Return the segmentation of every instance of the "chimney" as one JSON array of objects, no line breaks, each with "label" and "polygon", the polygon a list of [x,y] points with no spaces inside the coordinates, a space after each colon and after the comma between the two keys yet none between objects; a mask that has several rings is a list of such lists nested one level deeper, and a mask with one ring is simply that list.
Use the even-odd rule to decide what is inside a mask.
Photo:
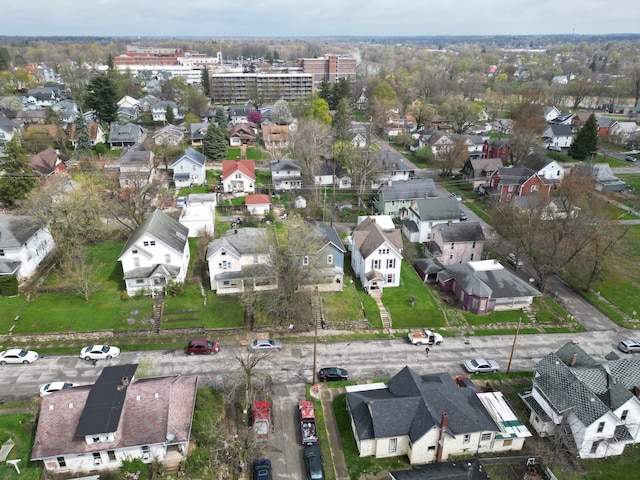
[{"label": "chimney", "polygon": [[577,352],[573,352],[569,360],[569,366],[575,366],[575,363],[576,365],[578,355]]},{"label": "chimney", "polygon": [[445,437],[446,435],[446,430],[448,422],[448,416],[446,412],[442,414],[441,425],[441,430],[437,448],[436,459],[436,463],[442,463],[442,457]]}]

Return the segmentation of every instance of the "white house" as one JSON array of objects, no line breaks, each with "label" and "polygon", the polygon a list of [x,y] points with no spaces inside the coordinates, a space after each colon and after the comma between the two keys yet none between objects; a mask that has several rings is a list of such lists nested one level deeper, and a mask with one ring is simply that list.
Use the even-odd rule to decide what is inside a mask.
[{"label": "white house", "polygon": [[523,448],[525,439],[532,435],[517,417],[500,392],[493,392],[476,394],[472,389],[459,387],[448,373],[435,373],[421,376],[408,367],[404,368],[385,384],[380,383],[346,387],[346,404],[360,457],[373,456],[377,458],[388,458],[406,455],[412,465],[444,461],[453,456],[519,451]]},{"label": "white house", "polygon": [[271,263],[268,233],[265,228],[238,228],[240,229],[229,230],[226,235],[209,243],[206,254],[206,260],[208,265],[211,289],[220,295],[244,292],[248,288],[255,291],[269,290],[277,287],[277,281]]},{"label": "white house", "polygon": [[214,234],[216,200],[217,195],[214,192],[209,194],[188,194],[186,201],[179,219],[180,223],[188,228],[188,237],[197,237],[205,234],[212,235]]},{"label": "white house", "polygon": [[185,117],[180,110],[178,104],[172,101],[160,101],[154,104],[153,104],[151,109],[153,121],[163,122],[167,121],[166,115],[168,110],[172,110],[175,120],[179,120]]},{"label": "white house", "polygon": [[460,220],[460,206],[455,197],[439,197],[437,198],[427,198],[415,200],[408,210],[408,215],[404,221],[403,219],[402,232],[412,243],[420,242],[421,243],[426,242],[432,239],[431,231],[434,226],[443,223],[458,223]]},{"label": "white house", "polygon": [[253,193],[255,190],[255,182],[256,178],[255,169],[255,165],[253,160],[223,160],[222,165],[222,173],[221,180],[223,187],[223,191],[227,193]]},{"label": "white house", "polygon": [[23,280],[31,276],[41,262],[54,247],[54,240],[47,227],[40,222],[34,217],[23,215],[14,215],[0,214],[0,276],[9,275],[16,275],[19,281]]},{"label": "white house", "polygon": [[563,179],[567,172],[565,168],[561,164],[554,160],[541,156],[532,156],[525,160],[522,166],[529,168],[537,173],[538,177],[553,183],[558,183]]},{"label": "white house", "polygon": [[127,294],[134,295],[140,291],[144,293],[163,290],[170,281],[183,282],[186,276],[190,257],[188,238],[188,228],[161,211],[156,209],[132,234],[126,243],[118,259],[121,262]]},{"label": "white house", "polygon": [[572,142],[573,136],[573,130],[571,126],[559,124],[552,124],[545,129],[542,135],[542,137],[545,148],[569,148]]},{"label": "white house", "polygon": [[381,150],[372,154],[374,157],[373,163],[374,173],[374,179],[372,179],[372,188],[378,188],[384,183],[409,180],[414,173],[414,169],[408,164],[406,159],[400,154],[394,151],[385,150]]},{"label": "white house", "polygon": [[301,171],[301,167],[290,158],[283,158],[283,159],[270,162],[270,168],[272,175],[272,182],[275,190],[285,190],[300,189],[302,181]]},{"label": "white house", "polygon": [[196,185],[202,185],[206,183],[206,170],[205,168],[206,156],[190,147],[175,158],[171,166],[173,170],[173,177],[176,188],[181,188]]},{"label": "white house", "polygon": [[198,382],[198,376],[176,375],[139,379],[135,378],[136,364],[106,366],[94,384],[65,389],[43,398],[30,461],[42,461],[45,472],[65,478],[78,477],[82,474],[118,470],[125,459],[140,459],[144,464],[159,463],[167,473],[177,471],[187,456]]},{"label": "white house", "polygon": [[341,164],[334,160],[326,160],[322,163],[316,164],[314,166],[314,184],[322,186],[332,186],[335,184],[339,189],[351,188],[351,178],[348,171]]},{"label": "white house", "polygon": [[384,287],[396,287],[400,285],[400,278],[403,242],[400,230],[396,229],[390,216],[370,216],[363,219],[359,218],[359,222],[351,236],[347,238],[351,257],[351,265],[356,275],[359,279],[364,289],[371,294],[380,294]]},{"label": "white house", "polygon": [[543,112],[544,120],[549,123],[550,122],[557,118],[561,113],[561,112],[557,107],[553,106],[544,106],[543,108]]},{"label": "white house", "polygon": [[640,442],[640,401],[638,385],[640,385],[640,359],[626,357],[621,359],[616,353],[610,353],[602,361],[598,361],[573,342],[569,342],[555,352],[550,353],[536,364],[531,390],[521,396],[530,411],[530,423],[541,436],[551,436],[558,433],[565,449],[581,458],[602,458],[620,455],[624,452],[626,446]]},{"label": "white house", "polygon": [[139,100],[127,95],[125,95],[117,102],[117,106],[120,108],[138,108],[140,103]]},{"label": "white house", "polygon": [[269,195],[263,194],[255,194],[251,195],[247,195],[245,198],[245,204],[247,209],[250,214],[259,216],[267,213],[270,209],[270,200]]},{"label": "white house", "polygon": [[154,159],[153,152],[135,148],[126,151],[117,161],[117,165],[119,169],[119,183],[121,188],[141,188],[151,183],[155,172]]}]

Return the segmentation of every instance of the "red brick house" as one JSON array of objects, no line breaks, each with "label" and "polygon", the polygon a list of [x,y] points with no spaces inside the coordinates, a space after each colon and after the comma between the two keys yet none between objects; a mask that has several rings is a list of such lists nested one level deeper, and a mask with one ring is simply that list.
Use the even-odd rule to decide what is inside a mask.
[{"label": "red brick house", "polygon": [[508,163],[510,155],[510,147],[506,141],[497,139],[489,139],[484,142],[482,150],[483,154],[482,153],[483,158],[500,158],[503,163]]},{"label": "red brick house", "polygon": [[480,187],[481,191],[495,197],[499,201],[510,201],[517,197],[522,197],[532,195],[541,195],[548,196],[553,184],[540,177],[536,172],[531,169],[523,167],[504,167],[497,170],[492,174],[488,187]]}]

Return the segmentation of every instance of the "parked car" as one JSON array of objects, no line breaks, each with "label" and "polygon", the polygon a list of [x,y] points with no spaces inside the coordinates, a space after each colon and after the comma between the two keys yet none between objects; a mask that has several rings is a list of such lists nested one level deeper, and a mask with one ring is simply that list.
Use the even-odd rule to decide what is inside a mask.
[{"label": "parked car", "polygon": [[250,349],[254,351],[262,351],[281,350],[282,346],[282,342],[278,340],[268,339],[255,339],[250,345]]},{"label": "parked car", "polygon": [[460,210],[460,221],[464,221],[468,218],[466,214],[463,210]]},{"label": "parked car", "polygon": [[618,349],[625,353],[633,353],[640,352],[640,341],[631,339],[627,339],[622,341],[618,344]]},{"label": "parked car", "polygon": [[271,472],[272,468],[271,463],[269,459],[260,459],[253,462],[253,480],[272,480],[272,474]]},{"label": "parked car", "polygon": [[497,372],[501,369],[496,361],[479,358],[465,361],[464,366],[467,372],[472,373],[484,373]]},{"label": "parked car", "polygon": [[308,445],[304,447],[303,455],[304,459],[307,476],[307,480],[324,480],[325,477],[322,464],[322,460],[320,447],[316,444],[312,445]]},{"label": "parked car", "polygon": [[204,339],[194,339],[189,341],[187,346],[185,349],[185,353],[190,355],[201,354],[214,354],[220,352],[220,347],[218,343],[214,342]]},{"label": "parked car", "polygon": [[41,386],[39,391],[41,397],[44,397],[58,391],[78,386],[78,384],[69,382],[52,382]]},{"label": "parked car", "polygon": [[120,354],[120,348],[106,345],[94,345],[92,346],[84,347],[80,353],[80,357],[86,360],[93,360],[110,359],[116,357]]},{"label": "parked car", "polygon": [[451,193],[450,196],[456,198],[456,199],[458,202],[462,202],[462,196],[460,194],[453,192],[455,193]]},{"label": "parked car", "polygon": [[507,261],[515,267],[517,264],[517,267],[521,267],[523,266],[523,262],[519,260],[517,260],[515,253],[509,253],[507,257]]},{"label": "parked car", "polygon": [[39,357],[38,353],[34,351],[27,350],[21,349],[10,349],[5,351],[0,352],[0,365],[4,365],[9,363],[26,364],[32,363],[36,361]]},{"label": "parked car", "polygon": [[456,382],[459,387],[468,388],[472,389],[475,393],[478,393],[479,389],[478,388],[472,380],[466,375],[460,375],[456,377]]},{"label": "parked car", "polygon": [[347,370],[342,368],[336,367],[327,367],[320,369],[318,377],[319,381],[335,381],[348,380],[349,376]]},{"label": "parked car", "polygon": [[635,156],[631,155],[626,155],[625,158],[626,161],[634,163],[638,160],[637,159]]}]

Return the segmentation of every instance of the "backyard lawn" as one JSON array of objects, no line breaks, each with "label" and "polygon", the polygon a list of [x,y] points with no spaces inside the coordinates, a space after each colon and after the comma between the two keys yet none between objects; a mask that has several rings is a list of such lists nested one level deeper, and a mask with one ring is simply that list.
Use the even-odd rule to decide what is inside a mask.
[{"label": "backyard lawn", "polygon": [[43,470],[41,464],[29,461],[31,454],[31,448],[34,439],[36,415],[31,413],[15,413],[17,414],[0,415],[0,445],[10,439],[13,441],[14,445],[8,455],[7,460],[21,459],[18,465],[21,473],[18,475],[14,467],[6,462],[0,462],[0,480],[19,479],[24,480],[36,480],[40,478]]}]

